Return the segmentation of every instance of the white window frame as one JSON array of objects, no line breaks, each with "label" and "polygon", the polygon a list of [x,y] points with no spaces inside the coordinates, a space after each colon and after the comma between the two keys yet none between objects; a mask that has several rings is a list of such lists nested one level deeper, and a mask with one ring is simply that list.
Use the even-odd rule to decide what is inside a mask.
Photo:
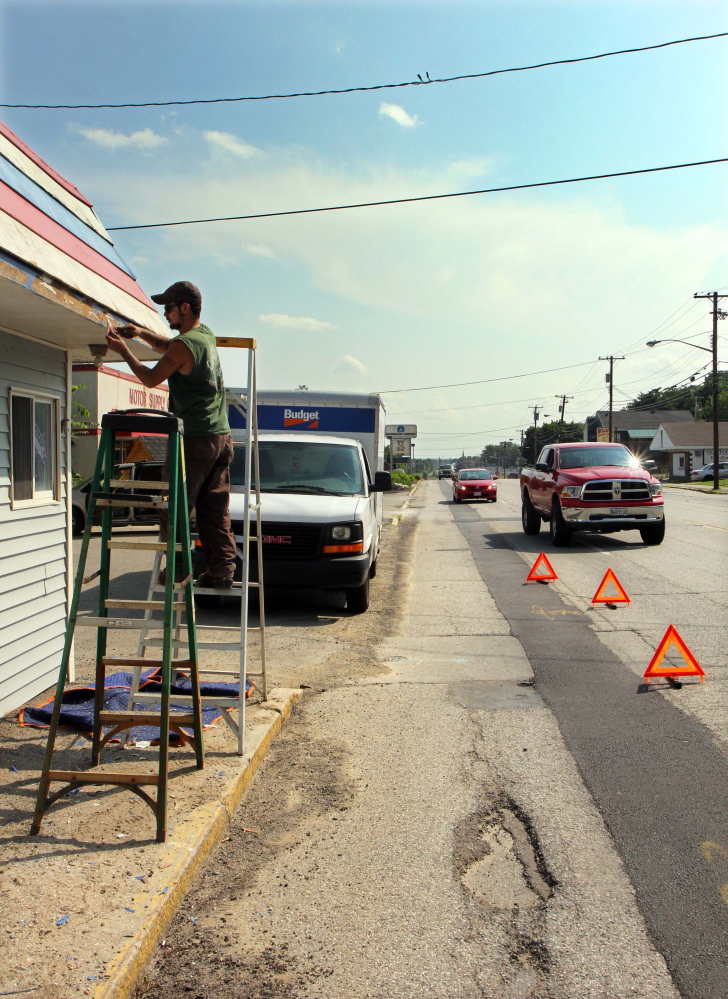
[{"label": "white window frame", "polygon": [[[61,505],[61,396],[48,393],[10,387],[8,396],[9,408],[10,480],[10,490],[11,510],[48,505]],[[34,464],[35,456],[33,450],[33,467],[31,477],[32,498],[16,499],[14,495],[13,424],[13,400],[16,397],[33,400],[33,428],[35,424],[35,402],[51,403],[53,421],[52,436],[54,448],[54,470],[52,490],[35,493],[35,471]]]}]

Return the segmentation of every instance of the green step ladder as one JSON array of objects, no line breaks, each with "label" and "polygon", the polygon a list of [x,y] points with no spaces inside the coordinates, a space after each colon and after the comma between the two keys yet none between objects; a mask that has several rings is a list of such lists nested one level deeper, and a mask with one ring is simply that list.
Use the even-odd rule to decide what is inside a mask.
[{"label": "green step ladder", "polygon": [[[123,785],[143,799],[156,814],[156,841],[165,842],[167,833],[167,796],[169,773],[169,735],[171,730],[193,745],[197,770],[205,766],[193,589],[189,514],[185,478],[182,422],[170,413],[153,410],[138,409],[109,412],[102,417],[100,443],[88,504],[88,509],[73,593],[31,834],[39,834],[44,815],[57,800],[84,785]],[[91,768],[100,766],[102,750],[114,736],[139,725],[154,725],[160,728],[158,774],[87,770],[53,770],[52,763],[75,629],[81,626],[97,628],[94,717]],[[166,555],[166,575],[163,600],[118,600],[108,597],[112,550],[164,551]],[[113,478],[117,435],[148,434],[168,436],[168,482],[139,482]],[[133,669],[138,666],[161,669],[160,711],[107,711],[103,708],[106,667]],[[142,618],[109,615],[109,610],[164,610],[161,660],[107,656],[108,629],[128,630],[149,627]],[[167,510],[168,526],[166,542],[111,540],[113,506]],[[169,711],[172,668],[188,673],[191,681],[191,711],[182,713]],[[102,509],[102,522],[99,571],[85,577],[85,570],[96,509]],[[98,616],[92,617],[77,615],[82,587],[98,577],[99,581]],[[185,610],[187,636],[185,660],[173,660],[175,614]],[[183,582],[175,583],[175,562],[181,554]],[[156,799],[143,788],[147,786],[157,787]],[[51,794],[51,785],[56,782],[65,785]]]}]

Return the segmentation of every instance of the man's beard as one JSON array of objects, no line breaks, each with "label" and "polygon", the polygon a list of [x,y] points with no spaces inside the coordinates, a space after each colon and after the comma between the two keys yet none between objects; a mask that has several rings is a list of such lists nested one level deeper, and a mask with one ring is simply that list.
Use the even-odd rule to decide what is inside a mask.
[{"label": "man's beard", "polygon": [[181,327],[181,323],[171,323],[170,321],[169,325],[171,330],[179,330]]}]

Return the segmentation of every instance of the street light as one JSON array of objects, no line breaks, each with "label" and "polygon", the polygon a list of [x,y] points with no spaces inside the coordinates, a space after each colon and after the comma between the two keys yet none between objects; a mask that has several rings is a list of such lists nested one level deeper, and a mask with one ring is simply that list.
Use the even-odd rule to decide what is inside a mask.
[{"label": "street light", "polygon": [[718,389],[718,351],[717,318],[725,318],[726,314],[718,311],[716,306],[714,321],[714,329],[712,345],[710,348],[691,343],[685,340],[669,338],[670,339],[648,341],[647,346],[651,348],[661,343],[670,342],[681,343],[712,354],[712,370],[713,374],[712,385],[713,431],[713,475],[715,492],[719,489],[719,467],[720,461],[719,440]]}]

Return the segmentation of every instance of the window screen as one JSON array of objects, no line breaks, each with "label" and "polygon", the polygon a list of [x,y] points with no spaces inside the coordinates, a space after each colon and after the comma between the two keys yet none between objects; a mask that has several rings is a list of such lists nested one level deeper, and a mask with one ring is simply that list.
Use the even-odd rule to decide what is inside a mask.
[{"label": "window screen", "polygon": [[33,499],[33,398],[12,395],[12,462],[13,484],[13,500]]},{"label": "window screen", "polygon": [[36,497],[53,495],[55,474],[54,461],[53,402],[36,399],[34,403],[34,484]]}]

